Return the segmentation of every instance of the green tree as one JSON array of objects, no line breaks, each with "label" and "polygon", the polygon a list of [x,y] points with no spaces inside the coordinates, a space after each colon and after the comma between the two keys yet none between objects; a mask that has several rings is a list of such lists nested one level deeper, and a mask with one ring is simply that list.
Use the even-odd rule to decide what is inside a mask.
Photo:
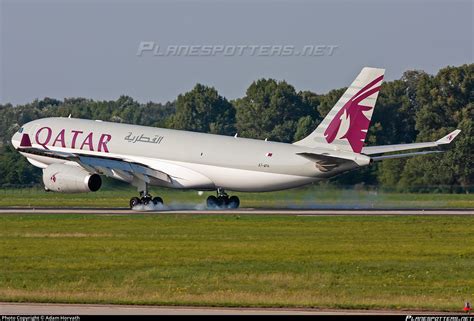
[{"label": "green tree", "polygon": [[40,169],[31,165],[24,157],[10,146],[5,146],[0,152],[0,185],[5,187],[9,186],[30,185],[36,184],[41,181],[41,177],[42,173]]},{"label": "green tree", "polygon": [[[402,79],[389,82],[383,84],[379,95],[366,142],[367,145],[380,145],[389,144],[410,143],[416,140],[417,132],[415,126],[415,118],[419,108],[416,95],[418,83],[421,79],[430,76],[421,71],[408,71],[403,74]],[[397,188],[407,159],[392,159],[377,163],[373,165],[377,168],[372,174],[377,176],[377,182],[386,187]]]},{"label": "green tree", "polygon": [[300,91],[298,94],[301,99],[305,113],[309,113],[305,116],[303,116],[298,120],[296,132],[294,136],[294,141],[300,140],[307,136],[314,131],[321,121],[322,120],[319,113],[318,108],[320,102],[321,96],[314,93],[310,91]]},{"label": "green tree", "polygon": [[[301,128],[297,136],[300,136],[307,132],[311,124],[308,118],[299,120],[307,116],[315,114],[308,94],[298,95],[293,87],[284,81],[278,82],[272,79],[261,79],[252,83],[246,92],[246,96],[235,101],[237,112],[237,128],[240,135],[246,137],[262,139],[266,138],[277,141],[286,142],[291,142],[295,139],[295,135],[299,124]],[[305,103],[302,97],[307,97]]]},{"label": "green tree", "polygon": [[400,184],[410,190],[423,190],[427,187],[440,186],[439,189],[444,188],[450,189],[455,185],[461,185],[465,190],[474,183],[474,173],[472,152],[474,147],[474,141],[472,137],[472,130],[474,115],[473,105],[474,71],[474,64],[457,67],[448,67],[443,69],[434,77],[425,77],[420,80],[417,90],[417,99],[420,109],[416,116],[416,128],[419,132],[417,141],[435,140],[457,128],[463,131],[446,153],[437,156],[425,157],[423,161],[417,158],[407,160],[401,179]]},{"label": "green tree", "polygon": [[320,98],[320,102],[317,108],[319,113],[323,119],[329,112],[334,106],[342,95],[343,95],[347,88],[342,88],[338,89],[332,90],[326,94],[321,96]]},{"label": "green tree", "polygon": [[[72,115],[72,117],[192,130],[231,135],[235,133],[237,126],[240,136],[289,142],[300,140],[314,130],[344,92],[345,88],[333,90],[321,96],[309,91],[296,92],[294,88],[284,81],[278,82],[272,79],[260,79],[250,85],[245,96],[230,103],[213,88],[198,84],[192,91],[179,96],[177,100],[163,104],[151,102],[144,104],[139,103],[129,96],[121,96],[116,100],[103,101],[84,98],[68,98],[61,100],[48,97],[22,105],[0,104],[0,184],[27,184],[40,181],[41,171],[31,166],[28,162],[9,146],[11,137],[22,124],[40,118]],[[473,123],[474,115],[473,99],[474,95],[473,72],[474,64],[443,68],[434,77],[418,70],[404,72],[402,79],[384,83],[380,92],[366,141],[368,145],[393,144],[435,140],[457,128],[463,130],[454,143],[446,147],[447,152],[443,154],[422,156],[378,162],[372,166],[341,175],[332,180],[336,184],[350,184],[363,183],[394,187],[402,191],[431,191],[435,189],[454,192],[472,190],[474,179],[473,149],[474,145]]]},{"label": "green tree", "polygon": [[218,134],[223,134],[230,135],[235,133],[235,110],[232,104],[223,97],[218,94],[217,90],[212,87],[205,86],[197,83],[196,86],[189,92],[178,96],[176,103],[176,114],[171,118],[170,125],[171,128]]}]

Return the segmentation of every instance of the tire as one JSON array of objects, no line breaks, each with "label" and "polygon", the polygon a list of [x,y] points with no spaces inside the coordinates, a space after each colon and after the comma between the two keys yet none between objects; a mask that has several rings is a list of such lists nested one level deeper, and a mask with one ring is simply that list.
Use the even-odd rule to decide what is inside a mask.
[{"label": "tire", "polygon": [[130,199],[130,207],[131,209],[135,206],[141,203],[139,198],[138,197],[134,197]]},{"label": "tire", "polygon": [[163,201],[161,197],[154,197],[152,200],[152,201],[155,206],[159,204],[162,204],[163,206]]},{"label": "tire", "polygon": [[228,202],[228,198],[226,197],[225,197],[219,196],[221,197],[217,197],[217,206],[220,208],[224,208],[226,207]]},{"label": "tire", "polygon": [[213,196],[209,196],[207,199],[206,204],[207,202],[207,208],[212,209],[218,207],[218,201],[217,197]]},{"label": "tire", "polygon": [[231,196],[228,201],[228,206],[229,208],[233,208],[234,209],[239,207],[240,203],[240,201],[238,197],[236,196]]}]

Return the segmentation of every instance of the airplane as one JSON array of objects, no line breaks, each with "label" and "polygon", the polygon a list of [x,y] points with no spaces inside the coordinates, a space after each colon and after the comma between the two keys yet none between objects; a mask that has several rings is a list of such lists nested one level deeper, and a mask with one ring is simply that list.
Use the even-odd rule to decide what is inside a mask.
[{"label": "airplane", "polygon": [[38,119],[23,125],[12,137],[12,145],[33,165],[43,169],[43,182],[46,190],[65,193],[98,191],[102,183],[101,175],[127,182],[137,188],[140,197],[132,197],[129,204],[131,209],[140,204],[164,204],[160,197],[151,197],[148,186],[156,186],[203,191],[216,191],[216,195],[208,196],[207,203],[208,208],[238,208],[241,202],[237,196],[229,196],[226,191],[243,192],[262,192],[289,189],[326,179],[385,159],[406,157],[441,152],[437,150],[419,151],[407,153],[386,154],[407,150],[431,148],[451,143],[461,130],[455,130],[437,141],[430,142],[377,146],[363,146],[384,75],[385,69],[365,67],[314,131],[307,137],[291,144],[271,141],[176,130],[92,120],[58,117]]}]

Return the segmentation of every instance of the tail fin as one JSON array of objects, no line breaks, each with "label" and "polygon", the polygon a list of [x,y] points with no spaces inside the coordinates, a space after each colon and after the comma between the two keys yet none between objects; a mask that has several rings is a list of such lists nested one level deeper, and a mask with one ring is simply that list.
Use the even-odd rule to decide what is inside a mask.
[{"label": "tail fin", "polygon": [[385,69],[365,67],[338,101],[320,124],[315,131],[305,138],[293,144],[297,145],[311,147],[315,147],[325,145],[331,145],[340,150],[349,151],[360,153],[366,137],[373,111],[383,78]]}]

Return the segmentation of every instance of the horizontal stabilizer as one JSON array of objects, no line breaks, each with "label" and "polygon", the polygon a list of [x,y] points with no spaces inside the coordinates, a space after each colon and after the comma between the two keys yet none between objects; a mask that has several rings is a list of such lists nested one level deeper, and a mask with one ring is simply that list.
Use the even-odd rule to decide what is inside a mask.
[{"label": "horizontal stabilizer", "polygon": [[314,162],[317,168],[322,172],[327,172],[331,170],[348,161],[347,159],[340,158],[331,156],[311,153],[296,153],[299,155],[309,160]]}]

